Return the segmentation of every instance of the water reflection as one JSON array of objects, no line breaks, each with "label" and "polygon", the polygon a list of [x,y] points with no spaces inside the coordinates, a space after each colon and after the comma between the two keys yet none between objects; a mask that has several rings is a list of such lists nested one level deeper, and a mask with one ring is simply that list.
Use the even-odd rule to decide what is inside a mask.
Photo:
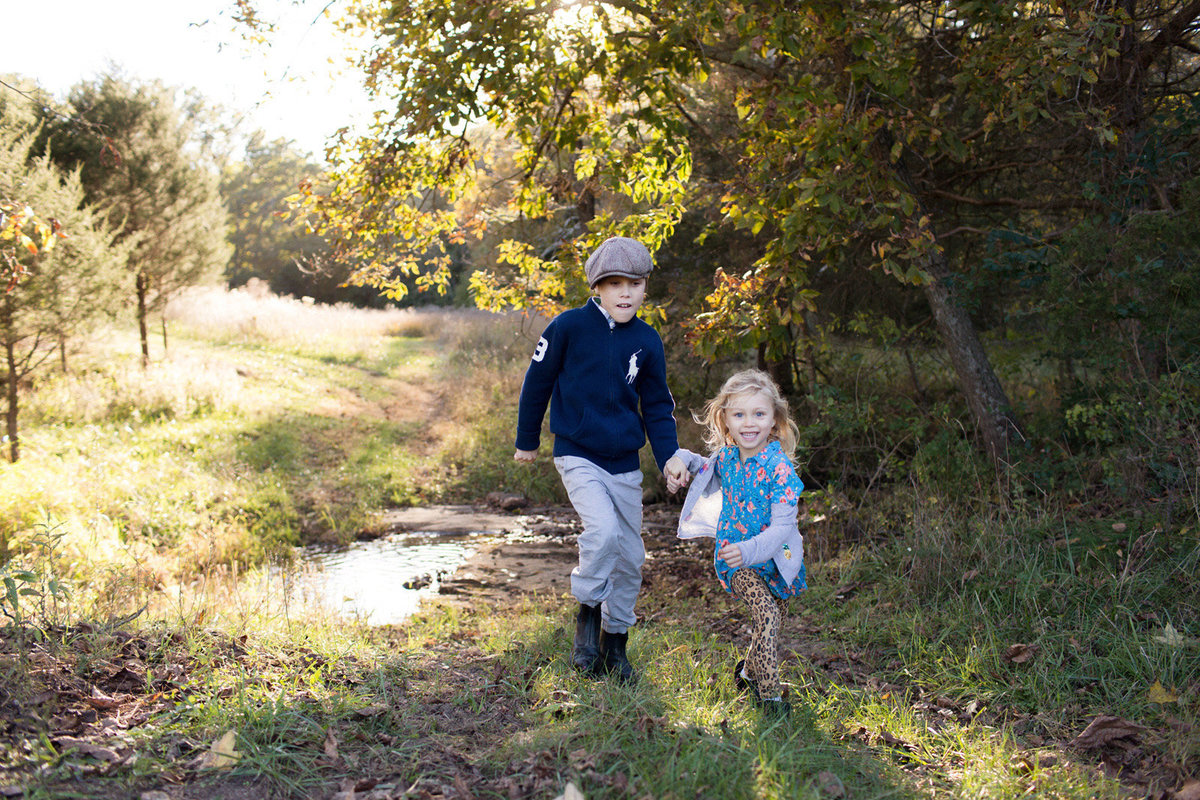
[{"label": "water reflection", "polygon": [[406,533],[392,535],[339,548],[319,547],[306,548],[301,552],[299,566],[290,576],[292,584],[291,595],[294,599],[315,603],[336,613],[375,625],[399,623],[416,612],[422,599],[437,593],[442,578],[451,574],[476,552],[485,532],[468,534]]}]

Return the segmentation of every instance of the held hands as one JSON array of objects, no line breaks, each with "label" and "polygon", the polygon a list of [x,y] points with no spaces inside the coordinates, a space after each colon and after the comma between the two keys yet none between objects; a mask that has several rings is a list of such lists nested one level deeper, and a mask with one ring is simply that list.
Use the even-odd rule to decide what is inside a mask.
[{"label": "held hands", "polygon": [[737,543],[725,543],[718,551],[718,556],[733,568],[737,569],[743,566],[743,560],[740,548]]},{"label": "held hands", "polygon": [[535,450],[524,450],[516,449],[513,459],[519,462],[530,463],[535,460],[537,451]]},{"label": "held hands", "polygon": [[666,479],[668,491],[673,494],[681,488],[687,486],[690,481],[691,477],[683,460],[677,456],[673,456],[664,465],[663,472]]}]

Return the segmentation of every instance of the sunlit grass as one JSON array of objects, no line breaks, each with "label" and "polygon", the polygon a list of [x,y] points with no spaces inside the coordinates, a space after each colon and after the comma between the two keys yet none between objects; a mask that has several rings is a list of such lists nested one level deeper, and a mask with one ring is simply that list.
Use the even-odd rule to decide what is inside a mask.
[{"label": "sunlit grass", "polygon": [[[233,774],[275,795],[328,795],[348,775],[403,776],[393,794],[442,791],[466,762],[494,796],[557,796],[569,779],[590,799],[623,797],[1083,798],[1123,796],[1118,784],[1099,772],[1099,756],[1066,746],[1096,714],[1116,715],[1176,734],[1161,743],[1148,736],[1139,746],[1184,772],[1200,762],[1197,722],[1200,545],[1193,526],[1164,527],[1150,515],[1079,521],[1059,507],[999,504],[994,484],[960,499],[917,476],[854,510],[864,530],[852,541],[837,538],[841,516],[811,529],[810,591],[793,603],[783,667],[795,711],[787,724],[765,719],[730,679],[746,637],[728,618],[745,612],[720,594],[692,602],[665,580],[642,597],[648,612],[630,637],[630,653],[643,678],[636,688],[594,681],[570,669],[571,598],[541,595],[510,606],[429,606],[402,627],[368,628],[292,593],[275,564],[298,542],[355,537],[384,506],[476,497],[501,486],[545,499],[559,490],[552,466],[517,470],[510,456],[516,397],[532,341],[520,321],[440,310],[365,312],[215,291],[175,307],[170,352],[143,372],[131,330],[105,331],[65,377],[50,373],[26,397],[22,461],[0,465],[0,521],[9,575],[26,568],[42,594],[23,597],[22,645],[69,654],[80,677],[102,667],[119,643],[103,625],[146,608],[127,624],[152,645],[144,657],[154,686],[172,699],[132,733],[141,748],[122,797],[183,774],[177,763],[233,729],[242,758]],[[30,662],[0,658],[2,686],[29,701],[36,677]],[[41,780],[70,779],[69,764],[40,739],[27,752]],[[963,486],[984,480],[970,463],[956,477]],[[49,596],[50,581],[60,579],[73,593]],[[429,753],[456,753],[457,757],[428,767]]]},{"label": "sunlit grass", "polygon": [[[150,775],[173,774],[170,745],[181,737],[205,745],[232,729],[241,758],[235,772],[291,797],[312,794],[347,767],[323,754],[335,751],[372,774],[424,776],[421,753],[405,743],[420,739],[424,746],[469,751],[485,777],[522,773],[533,762],[559,790],[570,779],[590,798],[694,796],[698,788],[717,798],[824,798],[841,789],[854,797],[1117,798],[1123,791],[1073,752],[1021,743],[997,699],[983,690],[993,667],[972,656],[990,645],[984,636],[963,654],[942,642],[904,648],[901,626],[875,640],[887,664],[873,662],[875,650],[863,650],[862,671],[879,679],[873,686],[824,669],[785,649],[784,678],[792,687],[793,716],[785,722],[764,717],[733,685],[730,667],[745,643],[712,632],[713,625],[740,611],[733,602],[672,605],[669,613],[634,628],[629,651],[642,676],[636,688],[583,677],[569,667],[572,601],[560,596],[535,596],[510,605],[429,606],[400,629],[361,626],[290,598],[269,569],[242,575],[214,569],[165,592],[147,615],[143,631],[160,647],[149,658],[155,671],[167,677],[176,663],[189,665],[187,701],[135,732]],[[501,702],[520,720],[519,729],[497,728],[480,737],[461,733],[460,725],[487,718]],[[804,597],[796,624],[823,618],[827,592]],[[946,642],[972,626],[995,627],[995,608],[973,617],[943,620],[956,628]],[[1036,718],[1061,721],[1064,710],[1046,705]],[[655,594],[646,601],[657,608],[670,601]],[[828,616],[839,632],[847,620]]]},{"label": "sunlit grass", "polygon": [[[56,555],[65,574],[77,574],[85,553],[93,569],[119,576],[128,604],[136,607],[142,595],[218,566],[243,569],[289,552],[294,544],[317,540],[347,541],[371,526],[378,511],[389,507],[487,493],[476,466],[484,466],[485,480],[504,479],[488,466],[491,447],[508,421],[487,403],[497,401],[516,411],[512,372],[519,373],[528,352],[518,321],[472,311],[365,310],[322,306],[241,290],[204,289],[188,293],[170,305],[170,350],[163,356],[152,339],[152,363],[142,368],[135,331],[119,327],[97,332],[88,351],[73,356],[68,373],[46,370],[21,399],[22,460],[0,466],[0,552],[20,552],[37,524],[61,531]],[[462,415],[492,422],[491,426],[459,426]],[[475,383],[473,370],[487,370],[487,382]]]}]

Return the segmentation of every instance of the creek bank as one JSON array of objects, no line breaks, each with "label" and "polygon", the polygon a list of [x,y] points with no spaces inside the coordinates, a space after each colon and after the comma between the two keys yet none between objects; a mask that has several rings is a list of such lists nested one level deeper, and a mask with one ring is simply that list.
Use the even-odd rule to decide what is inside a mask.
[{"label": "creek bank", "polygon": [[572,509],[565,507],[530,507],[517,514],[473,506],[443,505],[390,510],[381,516],[381,527],[389,533],[489,534],[473,543],[473,553],[454,571],[441,577],[436,594],[445,603],[468,605],[481,599],[500,602],[531,594],[559,594],[569,590],[569,573],[577,562],[576,543],[580,525]]},{"label": "creek bank", "polygon": [[[474,553],[453,572],[441,577],[437,595],[441,602],[466,605],[483,600],[499,603],[511,602],[528,595],[563,596],[569,595],[571,570],[577,563],[577,539],[582,525],[570,506],[533,506],[521,508],[519,513],[500,511],[485,506],[443,505],[390,510],[381,516],[381,528],[388,533],[440,533],[449,534],[496,533],[476,543]],[[643,510],[643,535],[647,550],[647,580],[664,570],[696,579],[702,578],[707,561],[675,537],[678,507],[667,504],[648,504]]]}]

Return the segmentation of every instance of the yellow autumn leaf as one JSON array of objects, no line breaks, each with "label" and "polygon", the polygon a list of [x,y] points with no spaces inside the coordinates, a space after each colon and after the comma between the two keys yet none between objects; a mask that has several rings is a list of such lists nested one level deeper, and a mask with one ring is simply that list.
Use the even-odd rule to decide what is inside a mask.
[{"label": "yellow autumn leaf", "polygon": [[1168,623],[1164,626],[1162,635],[1153,636],[1154,640],[1173,647],[1178,647],[1184,645],[1185,641],[1172,624]]},{"label": "yellow autumn leaf", "polygon": [[1160,704],[1173,703],[1178,701],[1178,696],[1174,693],[1164,687],[1158,679],[1149,687],[1147,698],[1150,702]]},{"label": "yellow autumn leaf", "polygon": [[242,755],[235,750],[236,733],[232,728],[212,743],[208,752],[201,758],[200,768],[209,767],[217,769],[227,769],[232,767]]}]

